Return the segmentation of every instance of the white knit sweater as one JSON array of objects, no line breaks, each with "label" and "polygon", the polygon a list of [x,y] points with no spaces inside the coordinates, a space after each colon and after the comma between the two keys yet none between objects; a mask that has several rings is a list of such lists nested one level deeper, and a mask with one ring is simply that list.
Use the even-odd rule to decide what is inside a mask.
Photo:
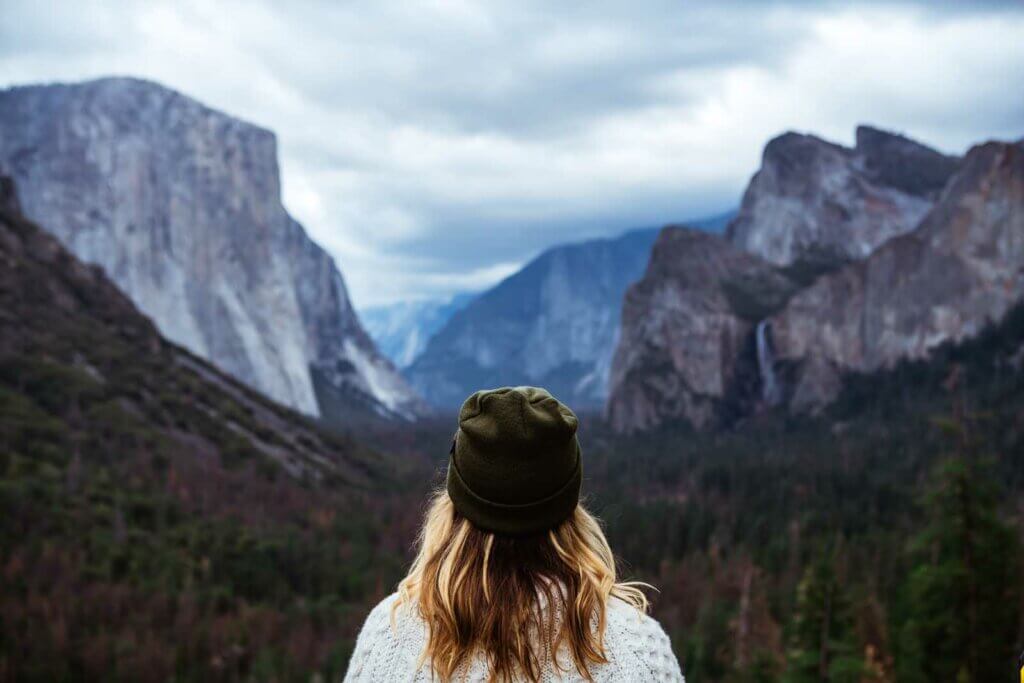
[{"label": "white knit sweater", "polygon": [[[368,617],[359,635],[345,679],[345,683],[382,682],[425,682],[433,680],[428,662],[416,670],[416,664],[426,644],[426,626],[416,609],[402,606],[396,611],[394,628],[391,624],[391,608],[398,595],[392,594],[376,606]],[[667,635],[655,620],[616,598],[609,602],[604,642],[608,664],[590,667],[594,683],[609,681],[644,682],[650,681],[683,683],[684,679]],[[570,672],[558,671],[549,663],[542,672],[542,682],[583,681],[566,654],[560,661],[570,668]],[[488,666],[483,654],[478,654],[459,677],[459,681],[480,682],[488,681]]]}]

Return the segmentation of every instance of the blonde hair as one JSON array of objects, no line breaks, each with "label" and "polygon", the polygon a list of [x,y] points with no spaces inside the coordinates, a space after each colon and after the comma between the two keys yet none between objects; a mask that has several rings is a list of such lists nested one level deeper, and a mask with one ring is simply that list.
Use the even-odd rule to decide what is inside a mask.
[{"label": "blonde hair", "polygon": [[524,538],[498,536],[478,529],[456,511],[446,491],[434,494],[420,534],[418,553],[406,577],[400,582],[391,617],[401,605],[417,607],[428,628],[427,644],[417,666],[429,660],[434,673],[445,683],[478,651],[486,655],[492,681],[510,681],[517,677],[537,682],[548,660],[559,670],[568,671],[559,660],[559,653],[567,651],[580,675],[590,680],[590,665],[607,663],[604,637],[609,599],[616,598],[646,613],[648,600],[640,588],[648,585],[634,582],[617,583],[614,557],[597,520],[578,504],[572,516],[551,531]]}]

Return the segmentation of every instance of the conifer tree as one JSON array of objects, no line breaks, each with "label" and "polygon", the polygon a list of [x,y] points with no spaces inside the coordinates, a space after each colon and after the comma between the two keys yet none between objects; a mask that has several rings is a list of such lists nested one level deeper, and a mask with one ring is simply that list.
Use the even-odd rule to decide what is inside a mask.
[{"label": "conifer tree", "polygon": [[808,566],[798,587],[796,605],[786,657],[786,672],[782,680],[786,683],[858,683],[865,671],[863,659],[858,653],[850,600],[835,571],[836,554],[823,552]]},{"label": "conifer tree", "polygon": [[958,417],[942,423],[952,445],[952,455],[938,466],[932,487],[925,500],[928,523],[912,547],[919,563],[909,578],[910,618],[904,626],[898,668],[908,680],[937,680],[976,683],[1010,679],[1015,661],[1014,653],[1020,620],[1020,550],[1014,530],[1000,519],[997,487],[993,484],[986,460],[979,457],[964,420]]}]

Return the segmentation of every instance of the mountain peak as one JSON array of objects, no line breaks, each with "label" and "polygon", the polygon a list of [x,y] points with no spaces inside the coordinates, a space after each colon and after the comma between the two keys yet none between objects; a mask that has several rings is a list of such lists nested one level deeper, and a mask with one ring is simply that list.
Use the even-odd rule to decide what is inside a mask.
[{"label": "mountain peak", "polygon": [[279,402],[311,415],[367,408],[375,414],[413,416],[423,405],[365,333],[349,300],[344,280],[330,256],[312,240],[281,204],[276,139],[270,131],[229,116],[152,81],[117,77],[79,83],[23,87],[0,91],[0,169],[16,179],[24,214],[48,228],[80,259],[101,266],[167,337]]},{"label": "mountain peak", "polygon": [[762,165],[747,187],[739,213],[729,226],[726,235],[734,244],[773,263],[798,268],[813,263],[813,271],[865,257],[886,240],[912,230],[929,209],[959,163],[958,157],[949,157],[902,136],[863,125],[857,129],[857,147],[849,148],[811,135],[789,132],[774,138],[765,147]]}]

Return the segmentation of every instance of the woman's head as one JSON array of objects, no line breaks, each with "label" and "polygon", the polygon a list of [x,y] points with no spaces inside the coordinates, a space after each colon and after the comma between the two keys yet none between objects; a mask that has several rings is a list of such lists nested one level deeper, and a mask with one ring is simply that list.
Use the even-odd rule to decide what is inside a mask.
[{"label": "woman's head", "polygon": [[510,680],[515,677],[537,680],[546,662],[588,676],[590,666],[606,661],[603,640],[608,601],[614,597],[646,610],[646,599],[636,584],[617,583],[613,555],[597,521],[578,503],[581,473],[576,416],[544,390],[526,387],[475,393],[464,403],[452,449],[446,488],[434,495],[421,532],[419,550],[408,576],[400,583],[398,605],[416,606],[430,630],[424,657],[443,681],[450,680],[475,652],[485,654],[495,680]]}]

